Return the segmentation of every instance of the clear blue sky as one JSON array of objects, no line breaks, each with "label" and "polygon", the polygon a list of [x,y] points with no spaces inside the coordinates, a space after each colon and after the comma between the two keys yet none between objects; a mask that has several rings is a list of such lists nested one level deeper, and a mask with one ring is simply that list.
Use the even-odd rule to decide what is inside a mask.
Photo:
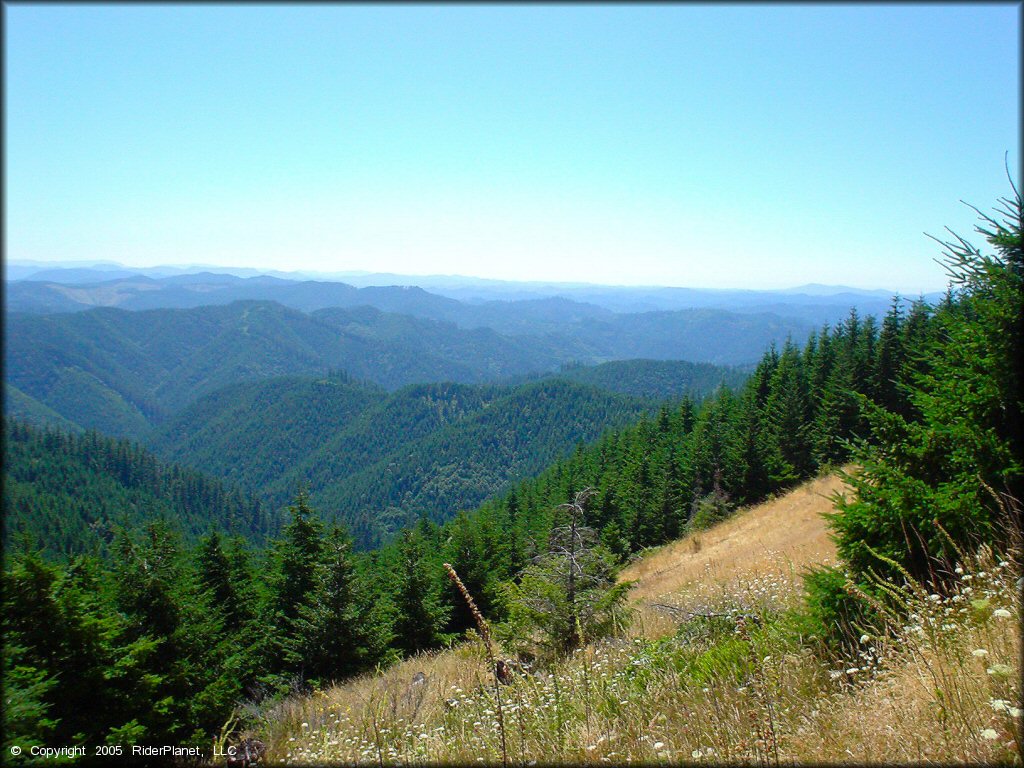
[{"label": "clear blue sky", "polygon": [[284,269],[360,270],[629,284],[768,288],[820,282],[915,293],[945,286],[936,245],[922,233],[971,232],[976,219],[960,198],[987,210],[1008,191],[1004,153],[1019,184],[1019,5],[541,5],[73,6],[6,5],[6,257],[39,260],[109,259],[135,265],[199,263]]}]

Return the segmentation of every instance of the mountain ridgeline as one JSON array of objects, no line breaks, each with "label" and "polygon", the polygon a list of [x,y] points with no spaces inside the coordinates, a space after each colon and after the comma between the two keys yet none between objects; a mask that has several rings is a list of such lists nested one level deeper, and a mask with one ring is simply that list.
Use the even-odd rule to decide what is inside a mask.
[{"label": "mountain ridgeline", "polygon": [[[613,315],[689,309],[709,309],[745,313],[772,313],[783,317],[798,318],[814,325],[839,321],[852,306],[864,314],[884,315],[890,295],[887,291],[808,285],[786,290],[715,290],[686,288],[607,286],[564,283],[519,283],[451,276],[414,276],[390,274],[346,275],[316,275],[296,273],[259,274],[255,270],[223,269],[217,272],[167,267],[130,268],[113,265],[87,267],[55,268],[8,263],[6,269],[8,311],[36,313],[74,312],[97,307],[116,307],[133,310],[198,307],[242,300],[270,300],[304,312],[333,307],[371,306],[383,311],[455,323],[462,328],[490,327],[502,333],[534,335],[561,330],[580,321],[607,319]],[[922,298],[935,301],[942,296],[933,294]]]},{"label": "mountain ridgeline", "polygon": [[313,316],[269,302],[244,302],[185,310],[156,310],[133,312],[112,308],[56,315],[9,315],[4,356],[7,384],[24,396],[83,428],[137,439],[198,397],[234,383],[290,374],[315,374],[336,368],[392,389],[413,382],[450,380],[471,383],[556,367],[560,357],[547,351],[548,345],[506,339],[489,330],[465,331],[431,321],[387,315],[371,309],[326,312],[323,316]]},{"label": "mountain ridgeline", "polygon": [[197,398],[231,384],[275,376],[322,373],[335,369],[393,390],[408,384],[430,382],[480,383],[552,371],[565,363],[641,357],[680,359],[735,364],[754,360],[766,344],[805,326],[770,318],[703,311],[615,317],[610,322],[587,324],[561,335],[505,336],[487,328],[463,329],[450,323],[382,312],[369,307],[321,310],[311,315],[270,302],[242,302],[184,310],[164,309],[134,312],[107,308],[55,315],[9,314],[4,358],[9,413],[27,419],[44,419],[52,413],[76,426],[137,440]]},{"label": "mountain ridgeline", "polygon": [[[89,430],[139,441],[165,459],[235,483],[278,511],[303,487],[330,518],[346,522],[359,548],[376,546],[423,515],[440,522],[537,472],[576,446],[651,411],[662,398],[702,397],[718,386],[737,384],[748,374],[744,369],[678,361],[620,360],[593,366],[580,365],[577,341],[556,352],[559,344],[542,338],[507,337],[485,328],[466,330],[447,322],[386,313],[371,307],[321,309],[310,315],[274,303],[252,301],[184,310],[130,311],[106,308],[58,315],[13,315],[8,319],[6,414],[29,423],[74,431]],[[498,380],[521,383],[500,385],[479,383]]]}]

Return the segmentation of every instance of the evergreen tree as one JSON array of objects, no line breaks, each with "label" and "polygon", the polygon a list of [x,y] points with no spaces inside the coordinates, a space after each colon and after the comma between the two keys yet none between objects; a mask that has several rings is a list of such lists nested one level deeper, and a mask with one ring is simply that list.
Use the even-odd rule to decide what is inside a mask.
[{"label": "evergreen tree", "polygon": [[286,662],[290,667],[301,669],[304,677],[315,684],[335,682],[368,669],[381,658],[388,639],[376,612],[372,610],[359,585],[351,554],[351,541],[343,529],[334,526],[325,542],[325,559],[318,571],[315,591],[311,599],[301,604],[293,625],[293,634],[286,646]]},{"label": "evergreen tree", "polygon": [[765,406],[765,419],[767,423],[771,479],[778,486],[785,486],[805,477],[812,468],[809,422],[810,403],[807,379],[798,350],[791,341],[787,341],[771,379],[770,390]]},{"label": "evergreen tree", "polygon": [[577,493],[573,501],[561,507],[561,524],[552,529],[547,553],[526,569],[520,582],[507,584],[509,622],[502,628],[506,643],[511,647],[538,655],[543,660],[552,660],[570,653],[587,642],[616,633],[625,627],[630,615],[624,603],[632,582],[616,584],[611,555],[597,544],[597,533],[584,524],[584,505],[591,495],[590,489]]},{"label": "evergreen tree", "polygon": [[301,490],[289,509],[290,519],[283,529],[281,538],[272,545],[270,582],[268,586],[267,607],[269,621],[262,623],[262,636],[259,642],[259,654],[264,672],[260,679],[264,683],[280,689],[303,679],[304,664],[291,650],[307,641],[301,635],[299,618],[302,608],[313,600],[324,555],[324,541],[323,524],[309,505],[308,496]]},{"label": "evergreen tree", "polygon": [[889,411],[900,412],[904,410],[903,403],[905,396],[900,386],[905,355],[902,332],[904,322],[901,299],[897,295],[893,300],[889,311],[883,320],[878,345],[878,354],[874,385],[875,399],[879,405]]},{"label": "evergreen tree", "polygon": [[393,599],[395,613],[393,646],[407,655],[437,647],[443,643],[441,631],[448,619],[447,606],[443,606],[440,599],[441,585],[440,573],[432,574],[425,552],[421,533],[406,530],[400,537],[396,552]]},{"label": "evergreen tree", "polygon": [[938,310],[933,320],[936,329],[924,346],[911,386],[910,399],[920,418],[914,421],[872,405],[868,410],[875,442],[862,444],[856,458],[863,468],[849,479],[857,495],[839,503],[832,521],[839,551],[857,574],[872,569],[897,575],[876,553],[903,564],[919,580],[935,579],[934,558],[953,562],[957,554],[950,541],[969,548],[980,542],[1000,540],[1003,526],[1017,523],[1003,511],[1017,508],[1023,493],[1020,362],[1024,357],[1021,341],[1024,296],[1021,231],[1022,203],[1015,188],[1013,198],[1002,199],[997,220],[984,214],[978,230],[996,251],[987,256],[962,238],[942,243],[956,293],[953,301]]}]

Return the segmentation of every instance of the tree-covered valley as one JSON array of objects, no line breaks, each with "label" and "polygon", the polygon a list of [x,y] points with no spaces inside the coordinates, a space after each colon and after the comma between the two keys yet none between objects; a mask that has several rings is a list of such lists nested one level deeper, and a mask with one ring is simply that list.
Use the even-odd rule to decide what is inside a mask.
[{"label": "tree-covered valley", "polygon": [[[336,306],[305,312],[265,300],[175,309],[106,309],[8,315],[5,333],[4,747],[76,743],[209,745],[276,732],[288,706],[303,707],[338,686],[451,647],[471,665],[477,646],[486,648],[486,671],[475,693],[494,717],[526,683],[499,679],[491,642],[519,655],[521,680],[534,681],[623,634],[628,624],[628,583],[615,577],[659,547],[700,532],[840,466],[851,493],[837,498],[829,522],[840,564],[819,564],[802,574],[800,599],[785,610],[725,614],[708,607],[641,649],[615,681],[642,689],[655,673],[687,691],[720,683],[755,691],[761,712],[772,712],[763,673],[749,661],[764,648],[833,665],[908,621],[908,595],[966,596],[957,579],[977,551],[1018,569],[1020,499],[1024,497],[1024,427],[1020,381],[1022,315],[1021,200],[1016,193],[978,227],[992,252],[984,254],[961,239],[942,244],[951,287],[939,302],[893,300],[880,316],[851,310],[840,320],[796,333],[779,317],[653,312],[578,321],[588,333],[519,335],[364,307]],[[761,730],[758,745],[734,748],[742,760],[779,764],[780,739]],[[498,719],[480,746],[486,761],[508,763],[507,722]],[[987,620],[1004,606],[993,594],[967,600],[960,622]],[[439,727],[450,743],[464,727],[453,696]],[[554,732],[558,760],[578,760],[559,721]],[[1020,711],[1019,692],[1004,688],[994,700]],[[519,719],[521,757],[541,760],[554,753],[526,753],[526,725]],[[697,346],[718,350],[699,359],[684,352]],[[375,762],[385,762],[378,732]]]}]

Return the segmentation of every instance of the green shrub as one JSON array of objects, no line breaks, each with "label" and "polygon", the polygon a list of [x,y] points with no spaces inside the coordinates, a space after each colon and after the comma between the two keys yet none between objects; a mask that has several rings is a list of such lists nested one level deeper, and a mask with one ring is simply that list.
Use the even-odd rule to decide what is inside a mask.
[{"label": "green shrub", "polygon": [[793,614],[789,619],[805,636],[817,639],[823,651],[844,654],[856,651],[861,635],[875,633],[880,620],[867,601],[851,593],[847,586],[848,576],[838,567],[814,567],[804,575],[805,600],[803,609]]}]

